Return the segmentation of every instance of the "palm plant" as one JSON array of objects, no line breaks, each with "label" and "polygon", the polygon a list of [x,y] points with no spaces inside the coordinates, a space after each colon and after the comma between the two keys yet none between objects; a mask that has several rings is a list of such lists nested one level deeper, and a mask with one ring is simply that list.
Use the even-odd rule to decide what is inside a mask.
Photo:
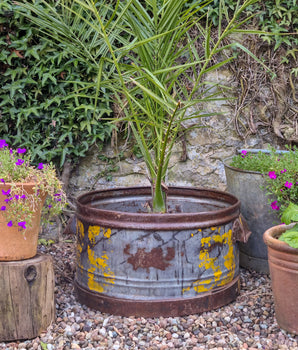
[{"label": "palm plant", "polygon": [[[215,36],[208,15],[198,16],[199,10],[208,5],[212,0],[199,1],[188,9],[184,6],[187,0],[83,0],[60,0],[52,3],[42,0],[35,1],[25,0],[19,4],[22,11],[26,11],[27,15],[40,29],[43,34],[55,41],[63,42],[66,49],[77,57],[88,61],[91,67],[97,69],[96,85],[95,106],[99,95],[109,89],[122,110],[121,121],[126,122],[132,131],[146,164],[152,189],[152,206],[154,212],[166,212],[166,188],[164,184],[172,149],[181,131],[188,127],[199,127],[198,118],[211,115],[202,111],[191,112],[193,106],[204,102],[222,99],[217,84],[206,80],[206,76],[236,58],[235,48],[240,48],[257,59],[241,44],[235,40],[236,34],[257,32],[240,29],[251,17],[240,17],[246,8],[259,0],[237,0],[233,14],[229,13],[223,0],[219,4],[219,24]],[[227,38],[233,35],[232,42],[228,43]],[[190,32],[197,33],[191,36]],[[83,88],[80,93],[85,93]]]}]

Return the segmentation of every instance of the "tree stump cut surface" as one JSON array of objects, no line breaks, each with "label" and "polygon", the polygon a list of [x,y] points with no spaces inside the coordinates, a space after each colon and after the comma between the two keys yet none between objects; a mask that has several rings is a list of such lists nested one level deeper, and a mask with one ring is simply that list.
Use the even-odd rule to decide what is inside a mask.
[{"label": "tree stump cut surface", "polygon": [[0,262],[0,341],[8,341],[22,339],[31,339],[36,337],[42,332],[54,321],[55,313],[54,290],[54,273],[52,260],[50,256],[42,255],[37,255],[30,259],[18,261]]}]

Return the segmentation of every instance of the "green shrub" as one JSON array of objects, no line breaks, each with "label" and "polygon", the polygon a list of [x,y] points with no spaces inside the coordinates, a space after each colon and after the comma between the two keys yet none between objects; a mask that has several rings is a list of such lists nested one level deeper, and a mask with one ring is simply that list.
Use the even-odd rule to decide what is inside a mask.
[{"label": "green shrub", "polygon": [[52,161],[60,168],[68,158],[73,162],[84,156],[92,144],[97,143],[99,148],[110,135],[112,127],[101,119],[105,114],[110,114],[111,110],[108,100],[108,94],[99,98],[96,109],[94,109],[94,101],[90,96],[94,96],[94,81],[97,75],[83,59],[74,58],[65,52],[62,45],[52,43],[39,36],[37,31],[22,15],[17,12],[17,7],[11,0],[2,0],[0,6],[0,135],[12,145],[25,147],[31,151],[33,160],[47,162]]}]

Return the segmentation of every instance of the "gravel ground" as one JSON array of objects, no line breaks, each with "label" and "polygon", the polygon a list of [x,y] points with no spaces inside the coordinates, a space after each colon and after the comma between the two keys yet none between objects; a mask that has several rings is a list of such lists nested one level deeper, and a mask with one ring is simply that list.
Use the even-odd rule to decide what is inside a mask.
[{"label": "gravel ground", "polygon": [[111,350],[126,349],[190,349],[194,350],[213,349],[221,350],[228,349],[283,349],[298,350],[298,338],[283,331],[278,327],[274,315],[274,308],[269,277],[241,269],[241,293],[235,302],[216,310],[198,315],[191,315],[186,317],[152,318],[122,317],[105,314],[92,310],[77,302],[74,294],[73,285],[75,262],[75,243],[58,243],[49,248],[41,246],[39,251],[53,255],[56,280],[55,294],[56,298],[56,322],[51,325],[46,332],[34,339],[7,343],[0,343],[0,349],[45,349],[50,350],[87,349],[107,349]]}]

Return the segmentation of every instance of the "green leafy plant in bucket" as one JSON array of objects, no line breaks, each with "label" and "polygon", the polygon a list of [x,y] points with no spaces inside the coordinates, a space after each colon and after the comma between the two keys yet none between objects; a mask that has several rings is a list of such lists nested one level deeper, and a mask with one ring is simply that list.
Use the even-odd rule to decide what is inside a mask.
[{"label": "green leafy plant in bucket", "polygon": [[260,151],[257,153],[250,152],[250,149],[242,150],[240,154],[234,156],[230,164],[232,166],[239,169],[250,171],[260,172],[263,176],[266,184],[264,189],[268,197],[268,201],[272,210],[278,212],[280,217],[283,215],[284,210],[288,207],[290,203],[297,203],[298,199],[298,152],[296,148],[292,150],[288,148],[288,151],[280,153],[272,147],[269,151]]},{"label": "green leafy plant in bucket", "polygon": [[[25,14],[41,30],[41,34],[46,36],[55,42],[61,42],[66,50],[75,56],[85,60],[91,67],[97,69],[96,94],[93,98],[96,107],[99,95],[108,90],[121,111],[120,116],[114,116],[113,122],[123,122],[131,130],[145,161],[152,190],[152,211],[158,213],[167,212],[167,187],[164,183],[173,147],[180,135],[187,129],[200,126],[198,118],[212,115],[204,110],[195,111],[195,105],[222,100],[218,83],[210,80],[208,76],[236,58],[238,49],[243,50],[261,63],[240,41],[243,34],[262,34],[256,30],[241,29],[253,16],[241,17],[246,8],[258,0],[238,1],[231,14],[228,10],[224,1],[220,1],[218,27],[214,30],[207,11],[203,16],[198,11],[212,2],[208,0],[197,2],[189,8],[185,7],[187,0],[137,0],[97,1],[87,0],[57,1],[63,10],[63,15],[58,14],[54,5],[50,2],[42,0],[35,2],[27,0],[17,3],[21,10],[25,8]],[[38,3],[43,3],[47,10],[40,7]],[[100,47],[100,52],[94,49]]]}]

